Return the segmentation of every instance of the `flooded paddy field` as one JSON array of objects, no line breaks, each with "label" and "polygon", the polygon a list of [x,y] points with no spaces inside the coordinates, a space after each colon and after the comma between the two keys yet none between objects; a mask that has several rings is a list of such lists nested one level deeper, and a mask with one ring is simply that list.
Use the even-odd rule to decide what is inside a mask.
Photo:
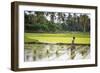
[{"label": "flooded paddy field", "polygon": [[67,44],[25,44],[24,47],[24,60],[25,62],[40,61],[52,61],[56,60],[59,61],[63,60],[64,61],[78,59],[89,59],[90,57],[90,46],[88,45],[75,45],[75,48],[73,49],[72,50],[71,45]]}]

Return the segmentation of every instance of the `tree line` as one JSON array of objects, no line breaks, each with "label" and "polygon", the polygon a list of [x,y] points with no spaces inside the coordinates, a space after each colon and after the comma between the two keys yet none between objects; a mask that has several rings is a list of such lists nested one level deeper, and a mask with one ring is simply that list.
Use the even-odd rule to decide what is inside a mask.
[{"label": "tree line", "polygon": [[56,32],[54,33],[61,32],[71,31],[75,32],[73,31],[78,32],[90,32],[90,19],[89,14],[79,13],[75,13],[59,12],[47,12],[31,11],[25,11],[24,13],[24,17],[25,21],[24,19],[25,27],[25,32],[53,32],[51,33]]}]

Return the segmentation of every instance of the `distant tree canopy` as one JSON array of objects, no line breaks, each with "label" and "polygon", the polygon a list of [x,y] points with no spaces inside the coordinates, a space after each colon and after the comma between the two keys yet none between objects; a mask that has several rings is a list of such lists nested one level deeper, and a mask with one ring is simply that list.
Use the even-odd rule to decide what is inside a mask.
[{"label": "distant tree canopy", "polygon": [[58,32],[74,31],[85,32],[90,32],[90,19],[88,15],[89,14],[79,13],[81,14],[77,13],[73,13],[61,12],[46,12],[30,11],[26,11],[25,10],[24,15],[25,21],[24,19],[25,27],[25,32],[53,32],[51,33],[55,32],[53,33]]}]

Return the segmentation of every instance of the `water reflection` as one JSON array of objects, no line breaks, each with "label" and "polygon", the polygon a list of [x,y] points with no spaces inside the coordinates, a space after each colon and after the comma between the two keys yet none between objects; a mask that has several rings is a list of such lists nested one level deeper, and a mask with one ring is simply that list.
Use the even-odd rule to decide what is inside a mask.
[{"label": "water reflection", "polygon": [[76,45],[74,49],[71,49],[72,46],[70,45],[65,45],[51,44],[25,44],[24,48],[25,46],[24,55],[24,61],[28,62],[31,61],[45,61],[58,60],[56,61],[61,60],[65,60],[80,59],[86,59],[90,58],[90,46],[88,45]]}]

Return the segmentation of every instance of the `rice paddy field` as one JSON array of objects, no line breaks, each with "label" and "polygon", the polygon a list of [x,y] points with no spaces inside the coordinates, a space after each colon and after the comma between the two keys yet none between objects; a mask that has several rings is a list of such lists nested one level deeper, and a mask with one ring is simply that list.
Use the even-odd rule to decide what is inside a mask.
[{"label": "rice paddy field", "polygon": [[75,37],[75,43],[78,44],[90,44],[90,34],[86,32],[85,33],[79,32],[73,32],[75,33],[71,32],[67,32],[69,33],[25,33],[24,36],[24,41],[27,42],[36,42],[49,43],[63,43],[70,44],[72,41],[73,37]]},{"label": "rice paddy field", "polygon": [[[89,59],[90,57],[90,37],[89,33],[85,33],[75,32],[77,33],[73,32],[75,33],[69,32],[71,33],[25,33],[24,36],[24,43],[25,41],[24,48],[24,60],[25,62],[36,61],[53,61],[51,60],[55,61],[53,60],[62,61],[60,60],[64,61],[76,59]],[[72,47],[71,42],[72,44],[73,37],[75,37],[75,42],[73,43],[77,44],[74,49],[70,48]],[[46,44],[47,43],[49,44]],[[60,44],[57,44],[58,43]]]}]

